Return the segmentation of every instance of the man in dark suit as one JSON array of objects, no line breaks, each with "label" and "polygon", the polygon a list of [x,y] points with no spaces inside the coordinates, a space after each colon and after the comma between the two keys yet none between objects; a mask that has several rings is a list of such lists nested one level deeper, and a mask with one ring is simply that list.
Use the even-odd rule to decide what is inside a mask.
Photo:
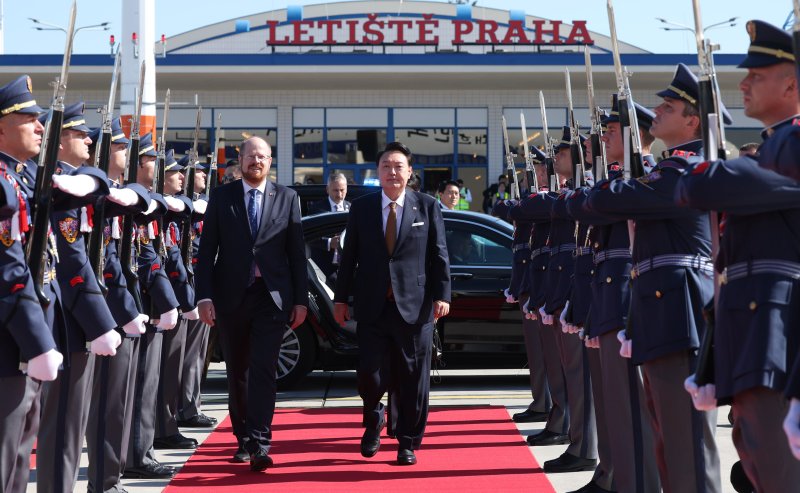
[{"label": "man in dark suit", "polygon": [[441,208],[431,196],[405,189],[412,172],[413,155],[405,145],[395,142],[388,144],[376,159],[382,191],[370,194],[355,200],[351,209],[338,277],[334,311],[336,321],[342,326],[348,318],[348,297],[353,293],[360,355],[357,384],[364,404],[363,423],[366,429],[361,441],[361,455],[373,457],[380,447],[380,433],[385,423],[384,410],[380,400],[391,384],[393,404],[397,414],[393,431],[399,443],[397,461],[401,465],[416,464],[414,451],[420,448],[427,419],[433,322],[449,313],[450,291],[449,263]]},{"label": "man in dark suit", "polygon": [[347,178],[341,173],[333,173],[329,175],[326,190],[328,197],[319,201],[309,204],[308,214],[311,215],[329,212],[336,212],[349,211],[351,203],[345,199],[347,192]]},{"label": "man in dark suit", "polygon": [[277,384],[277,362],[286,325],[296,328],[305,320],[308,301],[306,262],[298,197],[293,190],[267,181],[272,158],[270,145],[261,138],[253,137],[242,142],[239,156],[242,168],[242,180],[220,186],[211,195],[205,215],[203,233],[199,249],[195,281],[201,321],[211,325],[217,325],[226,363],[229,392],[229,411],[239,447],[233,459],[243,463],[249,457],[251,470],[262,471],[273,464],[269,452]]}]

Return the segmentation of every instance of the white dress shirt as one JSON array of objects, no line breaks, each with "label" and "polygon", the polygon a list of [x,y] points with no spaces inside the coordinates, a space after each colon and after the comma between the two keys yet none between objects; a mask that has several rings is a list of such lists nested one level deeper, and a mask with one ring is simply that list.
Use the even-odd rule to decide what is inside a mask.
[{"label": "white dress shirt", "polygon": [[[406,194],[405,189],[395,202],[396,204],[396,230],[398,240],[399,238],[399,233],[402,220],[404,206],[404,202]],[[390,209],[389,204],[393,201],[386,196],[385,192],[382,192],[382,217],[383,231],[385,236],[387,222]]]},{"label": "white dress shirt", "polygon": [[344,201],[338,204],[332,200],[329,195],[328,200],[330,207],[330,211],[335,212],[345,211],[345,206]]}]

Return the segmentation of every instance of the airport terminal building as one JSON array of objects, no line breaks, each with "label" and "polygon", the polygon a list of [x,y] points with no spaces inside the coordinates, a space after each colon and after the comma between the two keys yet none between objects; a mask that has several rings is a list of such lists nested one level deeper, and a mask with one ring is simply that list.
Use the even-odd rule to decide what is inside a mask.
[{"label": "airport terminal building", "polygon": [[[409,145],[417,157],[415,167],[427,190],[446,178],[462,178],[475,194],[490,185],[505,168],[500,117],[507,119],[512,146],[521,144],[520,113],[525,115],[529,140],[536,145],[543,143],[538,91],[545,93],[550,134],[556,136],[567,119],[564,68],[570,69],[577,118],[585,128],[589,122],[583,49],[591,51],[597,103],[607,107],[616,85],[609,38],[594,31],[607,26],[592,26],[579,19],[543,19],[531,13],[438,2],[392,1],[347,1],[276,10],[216,23],[172,37],[156,45],[157,61],[156,91],[159,101],[169,87],[172,100],[168,140],[179,154],[189,148],[198,104],[203,108],[202,154],[215,139],[214,122],[221,113],[226,158],[236,158],[238,142],[248,135],[264,136],[273,147],[275,179],[281,184],[323,182],[331,171],[341,171],[358,184],[375,176],[374,154],[388,141],[399,140]],[[696,68],[696,55],[651,53],[621,41],[622,60],[632,74],[631,83],[635,100],[651,108],[660,101],[655,93],[667,86],[679,61]],[[758,140],[759,123],[744,116],[737,84],[744,74],[736,66],[744,54],[715,56],[723,98],[735,121],[726,136],[734,146]],[[73,56],[68,101],[83,98],[91,108],[100,106],[106,98],[113,60],[108,54]],[[61,55],[3,55],[0,64],[6,74],[30,73],[38,99],[45,104],[51,97],[47,84],[60,68]],[[620,38],[625,38],[625,26],[618,26]],[[100,118],[87,109],[90,118]]]}]

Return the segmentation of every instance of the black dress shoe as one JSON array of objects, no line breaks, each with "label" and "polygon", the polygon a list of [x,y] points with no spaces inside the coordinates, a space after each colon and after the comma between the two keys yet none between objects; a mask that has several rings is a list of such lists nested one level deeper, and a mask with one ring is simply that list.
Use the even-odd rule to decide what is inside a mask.
[{"label": "black dress shoe", "polygon": [[385,419],[382,419],[377,429],[366,429],[361,439],[360,450],[362,456],[368,458],[373,457],[378,451],[380,447],[380,438],[381,432],[385,424]]},{"label": "black dress shoe", "polygon": [[591,481],[585,485],[577,490],[568,493],[616,493],[616,492],[602,488],[593,481]]},{"label": "black dress shoe", "polygon": [[166,437],[155,438],[153,446],[158,450],[167,449],[197,449],[198,443],[196,439],[187,437],[179,433]]},{"label": "black dress shoe", "polygon": [[125,478],[156,479],[171,479],[175,474],[175,469],[171,467],[158,463],[152,463],[136,467],[126,467],[123,474],[124,479]]},{"label": "black dress shoe", "polygon": [[594,470],[597,463],[596,459],[588,459],[580,458],[565,452],[557,458],[545,462],[543,468],[546,473],[556,473]]},{"label": "black dress shoe", "polygon": [[250,455],[241,444],[237,449],[235,453],[232,458],[232,461],[236,463],[244,463],[250,461]]},{"label": "black dress shoe", "polygon": [[559,434],[545,429],[537,434],[528,436],[527,439],[528,446],[540,446],[555,445],[569,443],[569,436],[566,434]]},{"label": "black dress shoe", "polygon": [[399,449],[397,455],[397,461],[398,465],[413,465],[417,463],[417,460],[413,450],[407,449]]},{"label": "black dress shoe", "polygon": [[539,412],[528,409],[522,412],[517,413],[512,416],[513,421],[519,423],[540,422],[546,422],[549,416],[549,412]]},{"label": "black dress shoe", "polygon": [[201,413],[190,418],[185,420],[178,420],[177,424],[181,427],[194,428],[207,428],[215,426],[217,423],[217,419],[212,417],[207,416]]},{"label": "black dress shoe", "polygon": [[273,465],[273,459],[265,452],[260,450],[254,454],[250,454],[250,470],[256,472],[264,471],[265,470]]}]

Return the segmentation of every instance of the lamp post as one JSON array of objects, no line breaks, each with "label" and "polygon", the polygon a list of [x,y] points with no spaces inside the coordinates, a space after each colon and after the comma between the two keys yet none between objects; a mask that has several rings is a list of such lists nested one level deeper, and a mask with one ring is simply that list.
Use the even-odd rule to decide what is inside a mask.
[{"label": "lamp post", "polygon": [[[669,26],[675,26],[673,27],[661,27],[662,30],[669,31],[689,31],[695,34],[695,28],[661,18],[655,18],[660,22]],[[703,33],[715,28],[722,27],[731,27],[735,26],[738,19],[738,17],[732,17],[730,19],[712,24],[703,28]]]},{"label": "lamp post", "polygon": [[[66,33],[66,29],[60,26],[42,21],[34,18],[30,18],[28,19],[34,23],[33,29],[40,31],[52,31],[54,30]],[[108,21],[98,24],[79,27],[75,29],[75,34],[82,30],[100,30],[105,31],[110,30],[109,21]]]}]

